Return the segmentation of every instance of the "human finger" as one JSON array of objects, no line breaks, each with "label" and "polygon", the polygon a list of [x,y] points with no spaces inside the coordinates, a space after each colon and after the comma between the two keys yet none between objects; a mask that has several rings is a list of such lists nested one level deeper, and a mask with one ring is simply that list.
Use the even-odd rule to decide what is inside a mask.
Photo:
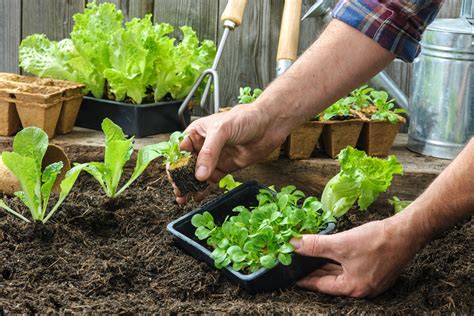
[{"label": "human finger", "polygon": [[295,252],[301,255],[306,256],[327,258],[332,259],[339,262],[339,251],[338,234],[330,235],[326,235],[308,234],[303,236],[300,238],[294,238],[289,241],[295,247]]}]

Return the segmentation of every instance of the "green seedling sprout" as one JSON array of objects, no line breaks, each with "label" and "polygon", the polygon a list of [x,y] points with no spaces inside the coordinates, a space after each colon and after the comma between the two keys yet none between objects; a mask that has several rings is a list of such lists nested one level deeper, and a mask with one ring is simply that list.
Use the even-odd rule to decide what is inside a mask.
[{"label": "green seedling sprout", "polygon": [[327,227],[328,223],[336,221],[330,212],[320,211],[321,203],[314,197],[305,197],[304,193],[298,190],[293,186],[287,186],[277,193],[269,189],[261,190],[257,196],[258,206],[249,209],[243,206],[238,206],[233,210],[237,215],[229,217],[219,227],[215,222],[211,214],[207,212],[193,216],[192,225],[197,228],[195,234],[198,239],[207,240],[207,244],[214,249],[211,255],[217,268],[221,268],[231,265],[232,269],[246,273],[255,272],[262,268],[270,269],[279,263],[286,265],[290,265],[292,261],[291,253],[295,250],[289,242],[292,237],[299,237],[303,234],[317,233]]},{"label": "green seedling sprout", "polygon": [[239,91],[240,95],[238,96],[239,104],[248,104],[254,102],[263,92],[261,89],[257,88],[253,90],[249,87],[242,88],[242,86]]},{"label": "green seedling sprout", "polygon": [[388,121],[392,124],[395,124],[399,122],[400,118],[397,114],[406,113],[408,112],[404,109],[394,109],[394,99],[389,99],[389,95],[384,91],[372,91],[371,94],[372,101],[377,110],[371,116],[371,120],[382,121]]},{"label": "green seedling sprout", "polygon": [[241,185],[242,183],[235,180],[233,176],[229,174],[225,176],[219,181],[219,188],[223,189],[225,193],[226,193]]},{"label": "green seedling sprout", "polygon": [[118,188],[125,164],[130,160],[133,150],[134,138],[126,138],[121,128],[112,122],[110,119],[106,118],[102,123],[102,127],[105,137],[105,154],[103,162],[90,162],[85,165],[84,170],[94,177],[99,183],[109,198],[115,198],[124,192],[145,170],[151,162],[160,156],[156,149],[158,145],[149,145],[141,148],[138,152],[135,168],[130,178],[120,189]]},{"label": "green seedling sprout", "polygon": [[393,206],[395,214],[396,213],[398,213],[402,211],[410,205],[413,201],[404,200],[400,200],[397,196],[393,196],[392,199],[390,199],[388,200],[389,204]]},{"label": "green seedling sprout", "polygon": [[[33,221],[45,223],[55,214],[72,189],[84,165],[78,165],[68,171],[60,184],[60,188],[59,199],[48,213],[48,205],[55,182],[60,173],[63,168],[63,162],[57,162],[53,163],[42,170],[42,162],[48,146],[48,137],[46,133],[40,129],[35,127],[28,127],[19,132],[15,137],[13,143],[13,152],[2,152],[2,160],[6,167],[16,176],[20,183],[21,191],[14,193],[29,210]],[[12,209],[2,200],[0,200],[0,207],[22,220],[29,223],[29,219]]]}]

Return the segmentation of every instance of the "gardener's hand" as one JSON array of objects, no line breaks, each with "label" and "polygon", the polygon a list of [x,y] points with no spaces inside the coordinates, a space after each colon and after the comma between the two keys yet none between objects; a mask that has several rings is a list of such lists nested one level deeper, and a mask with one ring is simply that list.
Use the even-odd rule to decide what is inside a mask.
[{"label": "gardener's hand", "polygon": [[[189,134],[181,144],[181,149],[199,154],[196,165],[196,178],[201,181],[217,182],[227,174],[246,167],[265,158],[277,147],[283,143],[286,137],[286,133],[273,127],[273,123],[265,112],[260,110],[255,104],[250,105],[240,105],[235,107],[230,111],[216,114],[202,118],[192,123],[186,130]],[[181,204],[186,202],[186,199],[178,195],[177,201]]]},{"label": "gardener's hand", "polygon": [[413,236],[417,233],[409,230],[395,217],[380,221],[371,222],[347,231],[331,235],[305,235],[300,239],[292,239],[291,243],[295,246],[297,253],[302,255],[328,258],[339,264],[327,264],[299,281],[296,285],[310,290],[317,291],[332,295],[358,297],[375,296],[383,292],[393,284],[405,267],[423,245],[419,236]]}]

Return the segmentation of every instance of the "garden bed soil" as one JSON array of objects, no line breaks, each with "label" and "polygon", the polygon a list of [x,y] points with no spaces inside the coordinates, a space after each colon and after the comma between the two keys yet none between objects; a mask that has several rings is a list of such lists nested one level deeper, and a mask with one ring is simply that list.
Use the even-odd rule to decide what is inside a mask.
[{"label": "garden bed soil", "polygon": [[[169,222],[190,211],[196,204],[181,207],[175,204],[172,190],[162,169],[158,178],[143,177],[116,201],[108,201],[97,183],[85,174],[81,175],[79,182],[60,210],[47,225],[28,225],[0,211],[0,315],[11,313],[82,312],[115,313],[162,312],[185,313],[253,313],[257,314],[280,313],[353,313],[416,314],[431,312],[436,314],[459,313],[468,314],[473,311],[473,249],[470,244],[474,237],[474,229],[471,219],[451,230],[422,251],[392,288],[377,298],[364,300],[334,297],[302,290],[296,287],[276,292],[251,296],[226,279],[216,270],[198,262],[178,248],[166,227]],[[354,212],[340,222],[339,229],[344,230],[371,220],[385,218],[392,213],[391,207],[365,212]],[[7,198],[16,210],[20,204],[16,198]]]}]

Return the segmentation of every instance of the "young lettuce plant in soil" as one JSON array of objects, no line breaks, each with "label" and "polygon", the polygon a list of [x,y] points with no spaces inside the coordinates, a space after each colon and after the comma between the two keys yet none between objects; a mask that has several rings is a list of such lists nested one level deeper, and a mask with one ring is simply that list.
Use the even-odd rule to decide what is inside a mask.
[{"label": "young lettuce plant in soil", "polygon": [[[48,147],[48,137],[46,133],[40,129],[35,127],[28,127],[19,132],[15,137],[13,143],[13,152],[2,152],[2,160],[5,165],[19,180],[22,191],[14,193],[29,210],[34,221],[45,223],[50,219],[59,208],[70,192],[76,181],[84,165],[78,165],[68,171],[60,184],[60,191],[58,200],[51,210],[48,211],[48,205],[55,182],[63,167],[63,162],[56,162],[49,165],[42,171],[42,161]],[[0,199],[0,207],[22,220],[30,222],[27,218],[10,208],[4,201]]]},{"label": "young lettuce plant in soil", "polygon": [[342,216],[357,202],[360,209],[365,210],[377,199],[379,194],[386,191],[391,184],[394,174],[403,174],[403,167],[393,155],[386,160],[368,156],[365,152],[349,147],[338,155],[341,171],[326,184],[321,197],[322,209],[333,214],[337,218]]},{"label": "young lettuce plant in soil", "polygon": [[393,206],[395,214],[396,213],[398,213],[402,211],[410,205],[413,201],[404,200],[400,200],[397,196],[393,196],[392,199],[390,199],[388,200],[389,204]]},{"label": "young lettuce plant in soil", "polygon": [[239,206],[233,209],[237,215],[226,218],[222,225],[218,226],[209,212],[194,215],[192,219],[192,225],[197,228],[195,234],[199,240],[207,240],[207,244],[214,249],[210,256],[214,259],[215,266],[220,269],[229,265],[236,271],[241,271],[246,274],[255,272],[262,268],[272,269],[279,262],[285,265],[290,265],[292,261],[291,253],[295,250],[288,240],[294,237],[299,237],[303,234],[312,234],[317,233],[326,228],[329,223],[335,221],[331,212],[321,211],[321,203],[314,197],[305,197],[304,193],[298,190],[293,186],[286,186],[278,193],[270,189],[261,190],[257,196],[258,206],[249,209],[243,206]]},{"label": "young lettuce plant in soil", "polygon": [[155,149],[155,145],[149,145],[142,148],[138,151],[136,163],[133,173],[127,182],[119,189],[119,185],[125,164],[130,160],[133,150],[134,138],[126,138],[121,128],[108,119],[105,119],[102,124],[102,128],[105,136],[105,154],[103,162],[91,162],[84,165],[84,170],[94,177],[102,187],[104,191],[109,198],[115,198],[125,191],[145,170],[151,162],[160,156]]},{"label": "young lettuce plant in soil", "polygon": [[170,179],[183,195],[192,192],[199,192],[204,190],[208,187],[208,183],[204,181],[200,181],[195,178],[196,156],[191,154],[190,152],[180,150],[180,144],[188,134],[178,131],[171,134],[169,141],[162,142],[158,144],[154,145],[154,149],[157,154],[165,158],[166,169]]},{"label": "young lettuce plant in soil", "polygon": [[219,188],[223,189],[225,193],[226,193],[241,185],[242,183],[235,180],[233,176],[229,174],[225,176],[219,181]]}]

